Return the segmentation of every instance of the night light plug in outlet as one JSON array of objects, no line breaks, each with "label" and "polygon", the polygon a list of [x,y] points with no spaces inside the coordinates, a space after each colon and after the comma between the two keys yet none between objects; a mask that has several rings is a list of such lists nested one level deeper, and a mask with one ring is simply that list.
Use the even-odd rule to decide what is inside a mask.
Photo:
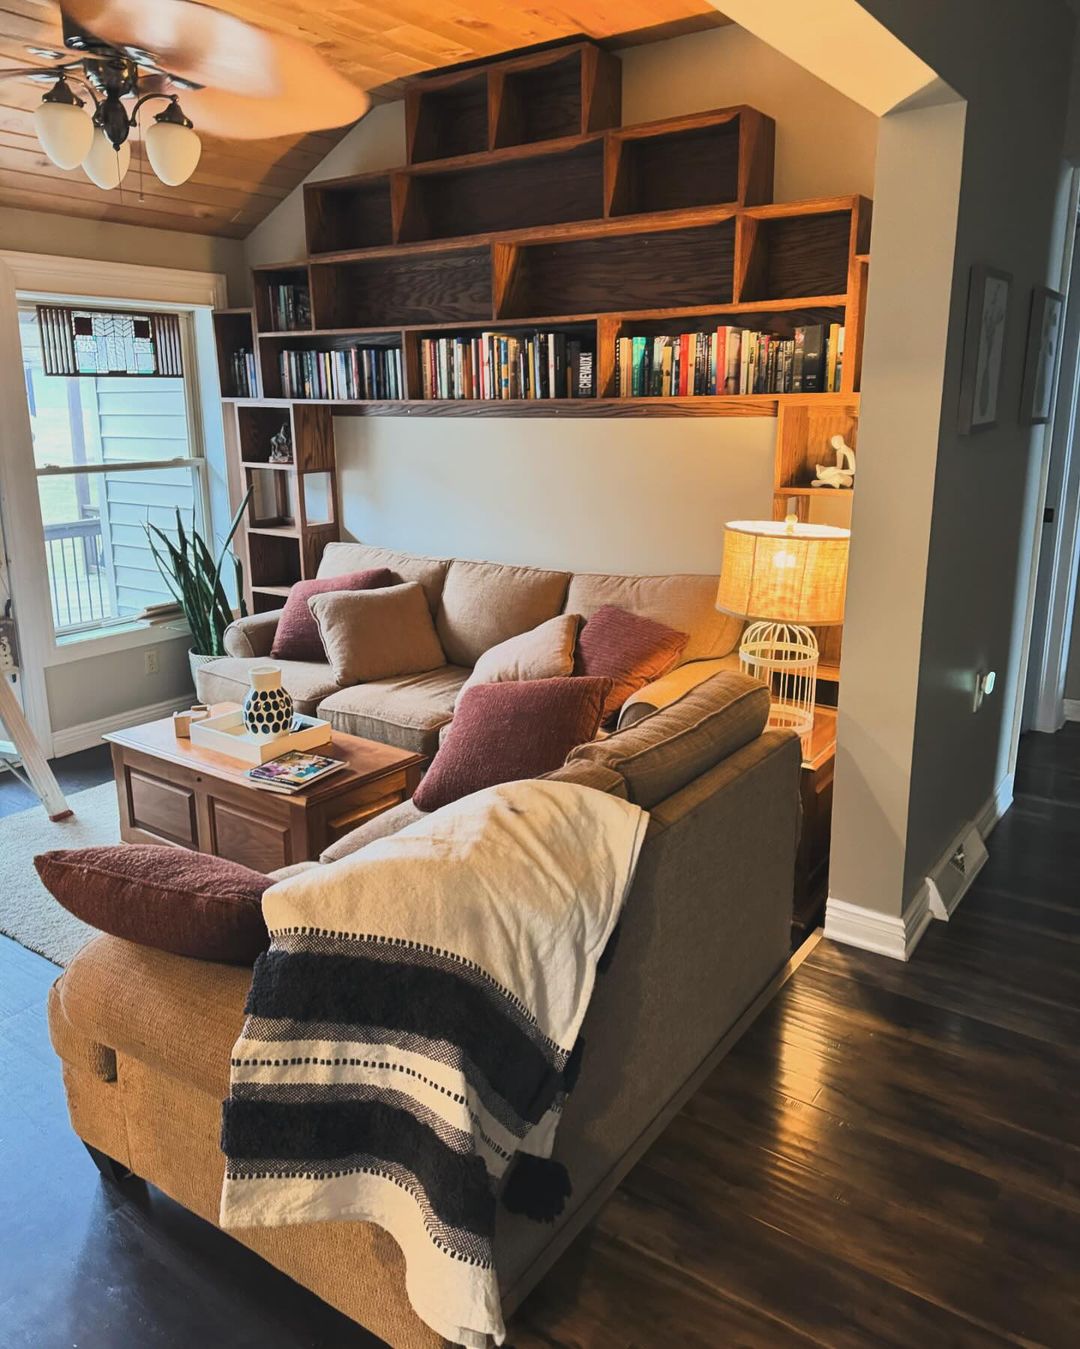
[{"label": "night light plug in outlet", "polygon": [[973,713],[979,711],[986,697],[993,693],[996,683],[996,671],[977,671],[975,675],[975,681],[973,697]]},{"label": "night light plug in outlet", "polygon": [[155,648],[151,648],[144,653],[144,675],[149,676],[159,673],[159,665],[158,650]]}]

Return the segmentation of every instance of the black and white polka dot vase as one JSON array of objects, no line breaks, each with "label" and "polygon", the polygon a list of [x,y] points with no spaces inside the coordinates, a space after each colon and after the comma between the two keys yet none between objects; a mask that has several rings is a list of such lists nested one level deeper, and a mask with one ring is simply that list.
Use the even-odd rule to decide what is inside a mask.
[{"label": "black and white polka dot vase", "polygon": [[244,728],[258,738],[268,740],[277,738],[290,732],[293,724],[294,708],[291,696],[282,688],[280,667],[268,664],[252,667],[250,673],[251,687],[244,700],[243,707]]}]

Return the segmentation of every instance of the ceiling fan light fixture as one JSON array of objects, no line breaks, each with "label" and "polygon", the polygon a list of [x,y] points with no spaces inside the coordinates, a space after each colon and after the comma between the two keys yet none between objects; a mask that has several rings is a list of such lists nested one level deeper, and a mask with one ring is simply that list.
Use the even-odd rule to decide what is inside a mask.
[{"label": "ceiling fan light fixture", "polygon": [[34,111],[35,130],[42,148],[50,160],[58,167],[65,170],[76,168],[82,163],[90,149],[94,133],[93,123],[82,102],[71,89],[62,75]]},{"label": "ceiling fan light fixture", "polygon": [[151,167],[158,178],[167,186],[178,186],[188,181],[196,169],[201,153],[201,142],[191,123],[174,99],[163,112],[157,115],[144,134],[144,142]]},{"label": "ceiling fan light fixture", "polygon": [[116,189],[120,184],[129,170],[131,158],[130,141],[125,141],[116,149],[101,128],[95,128],[90,148],[82,162],[83,169],[94,184],[104,190]]}]

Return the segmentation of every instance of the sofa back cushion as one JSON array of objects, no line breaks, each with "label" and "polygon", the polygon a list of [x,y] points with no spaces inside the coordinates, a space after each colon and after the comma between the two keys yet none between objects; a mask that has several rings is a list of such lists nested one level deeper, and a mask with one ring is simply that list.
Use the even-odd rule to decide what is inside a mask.
[{"label": "sofa back cushion", "polygon": [[455,560],[449,563],[436,620],[437,630],[449,663],[472,667],[482,654],[490,648],[531,629],[563,612],[569,573],[493,563]]},{"label": "sofa back cushion", "polygon": [[446,663],[420,583],[410,582],[372,590],[325,593],[312,596],[310,603],[328,659],[338,684],[345,688],[364,682],[425,672],[442,667]]},{"label": "sofa back cushion", "polygon": [[719,577],[709,575],[679,574],[652,576],[627,576],[611,574],[582,573],[571,576],[564,609],[588,618],[600,608],[609,605],[655,620],[688,635],[688,642],[681,657],[683,661],[724,656],[737,645],[741,632],[741,621],[717,611],[715,605]]},{"label": "sofa back cushion", "polygon": [[568,762],[588,760],[620,773],[626,782],[630,801],[649,810],[762,733],[769,715],[770,699],[768,687],[734,671],[718,673],[690,690],[677,701],[602,740],[580,745],[568,754]]},{"label": "sofa back cushion", "polygon": [[317,572],[318,579],[339,576],[346,573],[378,568],[389,568],[396,583],[415,581],[423,586],[431,613],[435,614],[438,608],[449,561],[402,552],[363,543],[336,541],[326,544]]}]

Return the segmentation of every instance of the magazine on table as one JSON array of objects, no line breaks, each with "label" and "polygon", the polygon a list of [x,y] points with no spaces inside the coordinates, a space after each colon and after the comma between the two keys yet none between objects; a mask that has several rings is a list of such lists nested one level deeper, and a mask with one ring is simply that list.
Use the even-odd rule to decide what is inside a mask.
[{"label": "magazine on table", "polygon": [[288,751],[277,758],[251,768],[246,775],[254,785],[269,790],[293,794],[348,766],[343,760],[299,750]]}]

